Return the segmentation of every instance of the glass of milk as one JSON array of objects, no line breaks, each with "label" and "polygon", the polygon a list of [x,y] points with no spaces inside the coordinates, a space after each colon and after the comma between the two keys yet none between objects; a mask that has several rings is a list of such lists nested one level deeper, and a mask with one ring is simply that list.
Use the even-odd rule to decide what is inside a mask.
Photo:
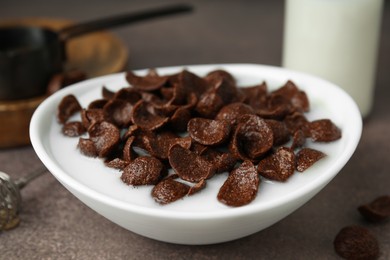
[{"label": "glass of milk", "polygon": [[357,104],[363,117],[368,115],[372,106],[374,91],[378,46],[383,4],[383,0],[286,0],[283,51],[283,58],[282,63],[284,67],[309,73],[326,79],[338,85],[351,95]]}]

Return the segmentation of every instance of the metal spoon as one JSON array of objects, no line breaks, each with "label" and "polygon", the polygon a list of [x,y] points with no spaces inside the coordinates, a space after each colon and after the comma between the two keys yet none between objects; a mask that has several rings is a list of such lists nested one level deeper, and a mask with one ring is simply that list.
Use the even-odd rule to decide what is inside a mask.
[{"label": "metal spoon", "polygon": [[14,228],[19,224],[20,220],[18,216],[19,211],[21,207],[22,198],[20,192],[20,190],[33,180],[46,172],[46,169],[42,169],[27,176],[18,179],[14,181],[5,173],[0,171],[0,231],[8,230]]}]

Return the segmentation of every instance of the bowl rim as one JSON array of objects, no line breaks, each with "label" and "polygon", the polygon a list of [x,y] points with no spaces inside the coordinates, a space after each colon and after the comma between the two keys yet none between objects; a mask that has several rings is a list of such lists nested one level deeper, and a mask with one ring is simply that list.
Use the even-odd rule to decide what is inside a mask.
[{"label": "bowl rim", "polygon": [[[344,133],[342,137],[348,139],[342,154],[326,171],[308,185],[296,190],[292,191],[289,195],[270,202],[263,202],[260,204],[249,204],[245,206],[233,208],[230,207],[211,212],[205,211],[200,212],[192,211],[170,211],[158,208],[153,208],[141,206],[118,200],[107,195],[102,194],[79,182],[70,176],[50,158],[50,154],[45,149],[45,141],[40,130],[45,126],[45,118],[49,117],[48,112],[59,103],[57,102],[64,94],[70,94],[76,88],[93,84],[95,82],[99,82],[104,79],[108,80],[125,74],[124,72],[106,75],[86,80],[67,87],[57,92],[42,102],[33,115],[30,124],[30,137],[32,145],[37,155],[53,176],[69,190],[73,193],[73,190],[89,198],[119,209],[140,214],[162,218],[189,220],[234,218],[240,216],[268,210],[282,206],[316,190],[318,187],[323,187],[335,177],[348,161],[356,149],[360,139],[362,130],[362,119],[358,107],[351,97],[342,89],[334,84],[321,78],[304,73],[287,69],[281,67],[247,63],[223,63],[221,64],[212,64],[190,65],[159,67],[156,69],[178,71],[184,68],[189,70],[202,68],[211,70],[217,68],[252,68],[269,70],[305,78],[319,82],[328,86],[331,92],[335,92],[342,97],[347,108],[345,113],[349,114],[348,119],[353,123],[353,127],[350,127],[351,131],[346,137]],[[133,71],[136,73],[145,73],[146,69]]]}]

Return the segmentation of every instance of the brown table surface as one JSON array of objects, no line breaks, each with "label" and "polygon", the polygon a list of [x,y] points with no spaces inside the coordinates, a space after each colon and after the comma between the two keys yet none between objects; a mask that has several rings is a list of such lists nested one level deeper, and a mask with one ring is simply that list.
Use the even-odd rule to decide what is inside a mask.
[{"label": "brown table surface", "polygon": [[[384,15],[379,56],[375,102],[371,116],[365,121],[361,142],[352,158],[335,179],[308,203],[278,223],[256,234],[231,242],[205,246],[190,246],[170,244],[149,239],[130,232],[112,223],[85,206],[48,173],[22,190],[23,201],[20,226],[12,231],[0,233],[0,259],[217,259],[221,258],[232,259],[337,259],[332,242],[338,231],[346,225],[358,224],[369,228],[379,239],[381,250],[381,259],[390,259],[390,222],[382,224],[370,224],[363,221],[356,209],[358,205],[369,201],[376,197],[390,192],[390,155],[390,116],[390,3],[386,3]],[[254,63],[280,65],[283,23],[283,1],[192,1],[197,11],[191,15],[147,22],[111,31],[126,43],[130,51],[129,69],[188,64],[221,63]],[[58,17],[79,21],[85,21],[91,19],[167,3],[173,1],[132,1],[80,0],[54,1],[42,0],[30,1],[1,1],[0,18],[35,17]],[[15,179],[43,166],[33,150],[28,146],[0,150],[0,170],[8,173]]]}]

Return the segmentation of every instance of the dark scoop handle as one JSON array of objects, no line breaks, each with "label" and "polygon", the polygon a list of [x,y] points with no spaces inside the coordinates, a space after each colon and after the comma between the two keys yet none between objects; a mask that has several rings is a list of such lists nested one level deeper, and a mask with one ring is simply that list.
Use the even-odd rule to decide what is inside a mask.
[{"label": "dark scoop handle", "polygon": [[190,12],[193,10],[192,6],[184,4],[177,4],[174,5],[163,7],[142,11],[129,13],[112,17],[109,17],[88,22],[78,24],[67,27],[59,31],[59,36],[62,41],[66,41],[68,39],[92,32],[127,24],[167,16],[175,14],[182,13]]}]

